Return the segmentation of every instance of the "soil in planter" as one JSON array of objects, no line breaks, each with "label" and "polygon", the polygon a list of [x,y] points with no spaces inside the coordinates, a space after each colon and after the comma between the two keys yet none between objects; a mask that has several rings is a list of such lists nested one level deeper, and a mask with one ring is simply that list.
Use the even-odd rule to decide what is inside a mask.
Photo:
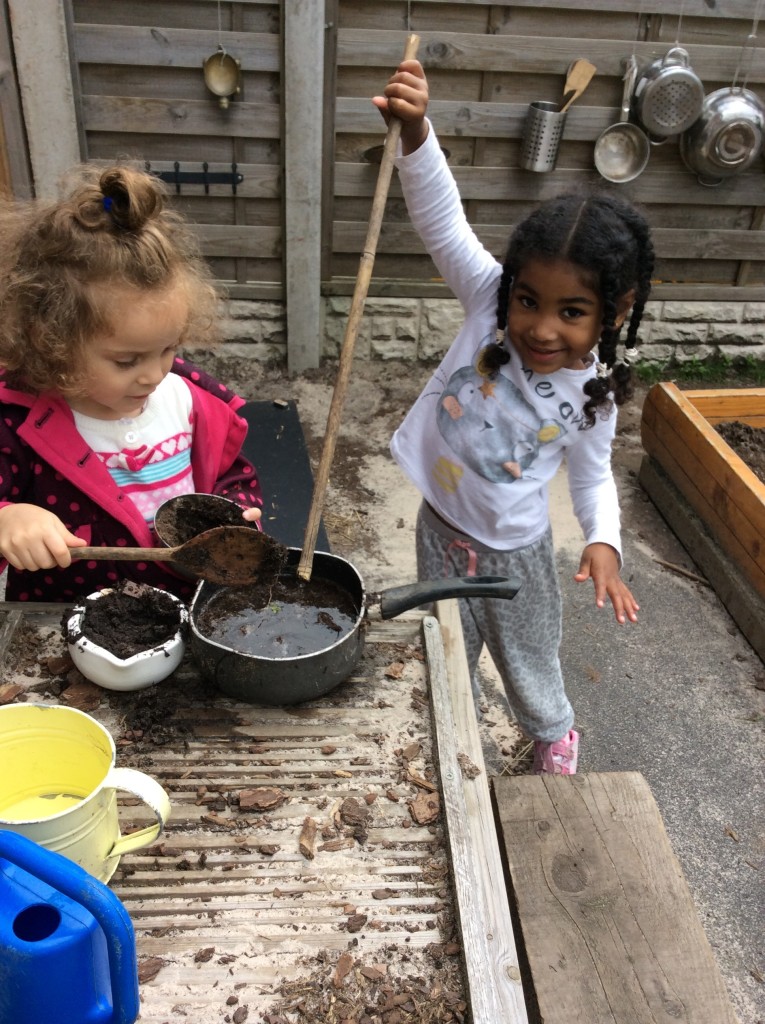
[{"label": "soil in planter", "polygon": [[[125,660],[143,651],[150,650],[173,638],[180,628],[181,621],[179,605],[171,596],[154,588],[128,581],[124,581],[110,592],[96,599],[84,601],[85,610],[81,622],[81,632],[87,639],[120,659]],[[66,636],[69,642],[75,641],[76,637]]]},{"label": "soil in planter", "polygon": [[274,659],[290,658],[319,652],[334,644],[353,629],[359,611],[348,592],[334,583],[317,577],[304,581],[295,577],[286,577],[245,587],[223,588],[214,594],[195,618],[196,627],[201,634],[218,644],[240,653]]},{"label": "soil in planter", "polygon": [[755,474],[761,482],[765,483],[765,428],[757,428],[740,421],[732,421],[718,424],[716,430],[733,450],[747,465]]}]

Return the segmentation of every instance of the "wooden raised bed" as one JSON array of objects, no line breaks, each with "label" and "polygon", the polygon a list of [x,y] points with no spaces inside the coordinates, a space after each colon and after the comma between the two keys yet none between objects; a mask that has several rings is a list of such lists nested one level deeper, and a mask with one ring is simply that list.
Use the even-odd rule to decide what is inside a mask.
[{"label": "wooden raised bed", "polygon": [[716,591],[760,656],[765,658],[765,630],[762,625],[765,608],[765,486],[714,428],[717,423],[737,421],[759,428],[765,427],[765,388],[694,391],[680,391],[673,383],[661,382],[650,390],[643,407],[641,426],[642,443],[647,454],[641,466],[640,481]]}]

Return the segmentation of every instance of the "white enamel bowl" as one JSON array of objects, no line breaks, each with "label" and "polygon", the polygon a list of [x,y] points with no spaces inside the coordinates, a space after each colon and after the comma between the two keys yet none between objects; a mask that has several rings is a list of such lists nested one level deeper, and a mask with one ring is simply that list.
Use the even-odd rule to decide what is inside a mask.
[{"label": "white enamel bowl", "polygon": [[[163,680],[171,674],[181,663],[185,650],[185,634],[188,621],[188,609],[175,595],[166,594],[179,605],[180,625],[178,632],[162,644],[140,652],[126,659],[121,659],[87,638],[82,632],[82,621],[86,609],[84,604],[76,606],[67,622],[67,637],[69,653],[75,665],[87,679],[107,689],[118,691],[134,691],[146,688]],[[110,592],[106,589],[88,596],[87,601],[95,600]]]}]

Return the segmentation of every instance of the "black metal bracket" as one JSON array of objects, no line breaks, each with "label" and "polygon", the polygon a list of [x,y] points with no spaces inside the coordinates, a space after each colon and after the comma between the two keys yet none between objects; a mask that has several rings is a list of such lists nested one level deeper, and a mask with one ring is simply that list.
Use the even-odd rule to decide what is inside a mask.
[{"label": "black metal bracket", "polygon": [[204,185],[205,194],[209,194],[209,185],[218,184],[231,185],[232,193],[236,195],[237,187],[243,180],[243,175],[237,172],[237,163],[231,163],[231,172],[210,172],[208,162],[203,162],[201,172],[187,171],[180,171],[180,162],[174,161],[174,171],[153,171],[148,160],[145,165],[147,171],[166,183],[174,185],[176,194],[181,194],[181,185],[186,184]]}]

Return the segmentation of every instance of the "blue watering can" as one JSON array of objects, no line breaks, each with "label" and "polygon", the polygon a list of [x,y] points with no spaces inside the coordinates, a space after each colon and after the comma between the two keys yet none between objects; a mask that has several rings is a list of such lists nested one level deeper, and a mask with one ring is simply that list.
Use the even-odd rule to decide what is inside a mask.
[{"label": "blue watering can", "polygon": [[0,829],[0,1024],[133,1024],[139,1015],[139,999],[135,939],[131,918],[118,898],[110,889],[72,861],[16,833]]}]

